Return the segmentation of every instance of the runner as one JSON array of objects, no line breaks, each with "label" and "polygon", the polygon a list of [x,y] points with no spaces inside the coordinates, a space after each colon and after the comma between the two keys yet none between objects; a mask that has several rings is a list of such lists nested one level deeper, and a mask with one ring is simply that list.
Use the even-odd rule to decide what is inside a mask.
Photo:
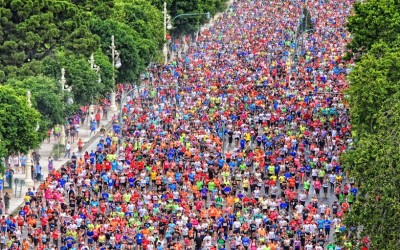
[{"label": "runner", "polygon": [[[184,57],[150,69],[154,77],[145,80],[138,94],[128,99],[122,110],[123,125],[117,119],[111,131],[104,130],[95,150],[74,156],[74,162],[52,172],[43,182],[37,192],[28,194],[25,205],[20,212],[26,223],[22,229],[28,231],[30,243],[39,249],[55,245],[57,249],[104,249],[112,246],[116,249],[296,249],[322,249],[332,247],[333,233],[344,231],[340,220],[357,197],[358,187],[349,184],[339,162],[339,156],[351,141],[348,111],[343,103],[341,91],[346,87],[345,77],[348,72],[348,64],[341,59],[350,36],[344,29],[352,1],[308,1],[304,4],[311,13],[314,33],[295,35],[302,7],[291,1],[283,1],[241,0],[233,3],[228,9],[209,29],[202,32],[190,46],[184,43],[176,47],[185,49]],[[18,242],[17,232],[12,223],[5,223],[10,243]],[[96,116],[90,114],[92,133],[96,132]],[[11,215],[5,221],[15,220]]]}]

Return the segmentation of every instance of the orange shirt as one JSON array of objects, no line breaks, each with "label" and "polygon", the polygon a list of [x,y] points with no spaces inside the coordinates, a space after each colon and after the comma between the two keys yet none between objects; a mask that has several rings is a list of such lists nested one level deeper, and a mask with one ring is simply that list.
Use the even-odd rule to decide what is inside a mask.
[{"label": "orange shirt", "polygon": [[28,241],[24,241],[22,245],[22,250],[29,250],[29,242]]},{"label": "orange shirt", "polygon": [[114,220],[110,221],[110,223],[111,227],[116,228],[118,225],[118,221]]},{"label": "orange shirt", "polygon": [[232,196],[228,196],[226,199],[227,204],[228,206],[232,206],[234,202],[234,197]]},{"label": "orange shirt", "polygon": [[35,225],[37,223],[35,219],[31,217],[32,218],[28,219],[27,223],[31,226]]},{"label": "orange shirt", "polygon": [[148,228],[144,228],[142,231],[143,235],[148,236],[150,234],[150,230]]},{"label": "orange shirt", "polygon": [[209,214],[211,217],[215,217],[217,214],[216,208],[212,207],[210,208],[209,209]]}]

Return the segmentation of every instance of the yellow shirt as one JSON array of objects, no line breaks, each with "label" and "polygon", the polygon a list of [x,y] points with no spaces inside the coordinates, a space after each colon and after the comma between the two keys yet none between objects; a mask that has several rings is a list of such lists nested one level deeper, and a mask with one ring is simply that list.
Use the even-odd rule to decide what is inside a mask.
[{"label": "yellow shirt", "polygon": [[100,235],[98,239],[99,242],[104,243],[106,240],[106,236],[104,235]]},{"label": "yellow shirt", "polygon": [[246,188],[249,187],[249,180],[248,179],[244,179],[242,185],[242,186]]},{"label": "yellow shirt", "polygon": [[24,201],[26,202],[30,202],[31,197],[29,195],[25,195],[27,196],[24,196]]}]

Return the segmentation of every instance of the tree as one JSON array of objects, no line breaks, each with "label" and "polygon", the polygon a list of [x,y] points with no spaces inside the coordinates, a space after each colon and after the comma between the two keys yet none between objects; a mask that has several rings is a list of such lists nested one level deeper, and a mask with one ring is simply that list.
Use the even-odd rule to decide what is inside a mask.
[{"label": "tree", "polygon": [[370,0],[366,1],[356,1],[354,4],[354,12],[348,19],[347,29],[352,33],[352,41],[348,44],[348,48],[354,53],[359,52],[365,53],[372,48],[373,44],[379,41],[385,42],[389,44],[397,39],[400,28],[400,3],[396,0]]},{"label": "tree", "polygon": [[349,240],[356,244],[360,243],[360,237],[368,237],[371,244],[371,249],[400,249],[399,235],[400,231],[400,196],[398,190],[400,183],[400,132],[400,65],[398,61],[400,54],[400,38],[397,34],[400,27],[399,2],[392,0],[371,0],[364,3],[355,3],[354,13],[349,19],[348,27],[352,34],[353,39],[348,46],[351,52],[361,54],[357,59],[356,65],[349,76],[350,86],[347,92],[350,108],[352,132],[358,135],[354,138],[354,148],[342,155],[342,162],[351,175],[360,186],[359,196],[344,221],[350,236]]},{"label": "tree", "polygon": [[304,32],[307,31],[309,31],[313,29],[313,25],[311,17],[311,13],[309,11],[305,6],[302,10],[302,14],[300,22],[298,27],[297,34],[299,35]]},{"label": "tree", "polygon": [[70,0],[82,10],[88,13],[89,15],[94,16],[101,17],[99,18],[105,19],[109,18],[113,11],[114,5],[114,1],[112,0]]},{"label": "tree", "polygon": [[131,82],[135,81],[140,73],[147,67],[145,57],[150,54],[146,40],[141,38],[139,33],[132,29],[128,25],[112,19],[102,20],[98,18],[91,19],[91,31],[101,37],[101,48],[103,52],[107,52],[111,62],[111,52],[110,48],[111,42],[111,36],[114,35],[116,49],[120,55],[122,65],[118,70],[116,81],[119,82]]},{"label": "tree", "polygon": [[126,24],[136,31],[145,39],[152,43],[151,45],[153,50],[152,53],[155,53],[157,49],[161,48],[164,41],[163,32],[163,15],[162,11],[151,5],[151,2],[144,0],[116,0],[113,10],[112,18],[118,21]]},{"label": "tree", "polygon": [[[43,70],[43,66],[41,61],[35,59],[33,60],[23,64],[22,66],[13,68],[12,70],[8,70],[7,79],[3,79],[5,83],[8,79],[15,79],[22,80],[27,77],[32,76],[36,76],[42,74]],[[0,82],[2,82],[1,79]]]},{"label": "tree", "polygon": [[[360,185],[360,195],[345,218],[346,225],[356,227],[361,237],[368,236],[371,242],[371,249],[392,249],[400,249],[400,243],[399,239],[400,229],[400,224],[398,223],[400,218],[400,194],[398,190],[400,182],[400,105],[400,91],[386,101],[383,105],[384,108],[376,115],[377,119],[377,128],[375,133],[364,135],[356,144],[355,150],[347,152],[343,157],[344,162],[346,166],[351,172],[351,174]],[[352,232],[351,241],[357,241],[356,232]]]},{"label": "tree", "polygon": [[400,47],[394,48],[390,48],[386,43],[378,43],[373,46],[370,52],[364,55],[349,75],[350,87],[346,92],[349,96],[348,100],[351,107],[350,111],[352,123],[352,129],[359,134],[366,132],[372,133],[375,131],[376,119],[375,115],[380,111],[382,103],[400,90],[400,63],[398,59],[400,55]]},{"label": "tree", "polygon": [[[196,13],[205,13],[209,11],[212,16],[218,12],[223,11],[226,7],[226,0],[165,0],[152,0],[152,4],[162,11],[163,9],[163,2],[167,2],[167,10],[170,16],[173,18],[181,14]],[[174,20],[172,32],[174,36],[180,36],[178,35],[188,34],[198,30],[200,25],[208,21],[205,15],[198,15],[200,16],[181,17]]]},{"label": "tree", "polygon": [[0,24],[0,70],[4,71],[6,75],[11,71],[29,61],[35,59],[40,60],[50,54],[57,48],[63,46],[77,54],[88,55],[98,47],[99,41],[98,37],[90,33],[86,22],[88,15],[68,0],[52,1],[45,1],[33,0],[29,1],[16,0],[12,1],[0,1],[0,13],[1,17]]},{"label": "tree", "polygon": [[32,94],[32,106],[37,109],[40,113],[42,118],[40,124],[40,129],[43,131],[47,131],[48,128],[53,126],[57,124],[62,124],[65,119],[65,115],[63,107],[64,104],[60,98],[61,90],[58,83],[54,79],[44,76],[32,76],[24,78],[23,80],[11,79],[6,84],[15,89],[17,89],[21,93],[26,93],[29,89]]},{"label": "tree", "polygon": [[43,137],[36,131],[38,123],[40,122],[40,113],[33,108],[29,106],[26,95],[26,93],[19,93],[9,86],[0,86],[0,134],[1,142],[5,150],[3,157],[18,152],[27,153],[29,149],[38,147]]},{"label": "tree", "polygon": [[[49,56],[43,60],[43,70],[45,75],[50,77],[58,82],[61,77],[61,68],[65,68],[65,78],[68,86],[72,86],[72,92],[74,103],[84,105],[91,103],[100,95],[104,95],[106,91],[110,91],[105,86],[103,82],[99,82],[99,78],[96,72],[90,68],[88,58],[82,57],[78,57],[69,52],[63,51],[57,51],[54,56]],[[65,90],[64,95],[68,94]],[[59,85],[60,89],[61,85]]]}]

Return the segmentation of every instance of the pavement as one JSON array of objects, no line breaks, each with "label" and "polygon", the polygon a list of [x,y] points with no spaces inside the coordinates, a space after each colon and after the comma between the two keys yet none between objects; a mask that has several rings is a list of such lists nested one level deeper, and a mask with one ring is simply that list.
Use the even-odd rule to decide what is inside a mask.
[{"label": "pavement", "polygon": [[[117,117],[119,108],[118,106],[117,111],[113,112],[109,111],[107,119],[102,119],[99,126],[96,131],[97,133],[91,136],[90,133],[90,128],[87,122],[79,128],[79,138],[81,138],[83,143],[83,149],[81,153],[78,153],[78,149],[77,140],[75,140],[75,143],[71,143],[71,156],[74,151],[78,157],[83,156],[85,151],[89,151],[95,147],[97,143],[97,139],[100,135],[99,131],[101,126],[103,125],[107,128],[112,122],[113,117]],[[58,140],[55,140],[52,135],[50,142],[46,139],[40,146],[40,148],[36,150],[40,156],[40,164],[42,168],[42,174],[44,180],[46,178],[49,172],[48,167],[48,160],[52,155],[53,148],[58,144]],[[24,200],[24,195],[28,190],[27,186],[18,187],[17,190],[13,181],[13,190],[5,188],[4,192],[12,192],[11,197],[9,210],[9,214],[13,214],[17,212],[19,207],[23,204]],[[62,157],[58,160],[53,160],[53,167],[58,170],[63,165],[70,159]],[[18,172],[20,173],[15,173],[13,177],[15,181],[16,178],[25,180],[25,173]],[[35,181],[34,186],[37,189],[40,183],[41,182]]]}]

